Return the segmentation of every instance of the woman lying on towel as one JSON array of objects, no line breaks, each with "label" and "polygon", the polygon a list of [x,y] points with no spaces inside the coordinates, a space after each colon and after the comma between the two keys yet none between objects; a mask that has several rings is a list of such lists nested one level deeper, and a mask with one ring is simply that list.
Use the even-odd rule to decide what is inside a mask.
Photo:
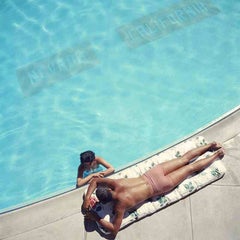
[{"label": "woman lying on towel", "polygon": [[[93,179],[88,188],[82,207],[82,211],[86,218],[96,221],[115,236],[116,236],[120,228],[125,211],[131,209],[140,203],[152,197],[164,194],[172,190],[189,176],[206,168],[217,159],[223,157],[224,153],[220,144],[213,142],[203,146],[199,147],[189,151],[181,157],[157,165],[139,177],[135,178],[113,179]],[[95,212],[91,211],[91,196],[95,189],[98,200],[103,203],[113,201],[115,214],[113,222],[109,222],[99,217]],[[215,152],[214,154],[206,158],[190,163],[191,161],[208,151]]]}]

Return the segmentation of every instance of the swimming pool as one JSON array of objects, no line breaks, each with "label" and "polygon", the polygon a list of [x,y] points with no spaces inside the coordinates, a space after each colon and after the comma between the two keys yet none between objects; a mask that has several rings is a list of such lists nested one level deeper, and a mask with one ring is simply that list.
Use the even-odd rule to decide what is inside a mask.
[{"label": "swimming pool", "polygon": [[22,2],[14,0],[8,0],[0,2],[0,38],[2,49],[0,53],[1,64],[0,69],[0,164],[1,168],[0,181],[0,210],[41,198],[74,187],[80,152],[91,149],[111,163],[118,169],[147,154],[187,135],[206,124],[238,105],[240,101],[239,67],[240,59],[239,1],[160,1],[135,0],[131,1],[48,1],[38,0]]}]

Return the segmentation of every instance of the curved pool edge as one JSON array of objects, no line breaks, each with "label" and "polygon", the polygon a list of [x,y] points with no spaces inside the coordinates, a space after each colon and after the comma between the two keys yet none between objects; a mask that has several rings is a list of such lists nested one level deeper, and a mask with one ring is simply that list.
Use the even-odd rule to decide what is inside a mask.
[{"label": "curved pool edge", "polygon": [[[57,239],[56,235],[64,235],[65,230],[68,232],[71,227],[71,235],[77,235],[81,240],[81,235],[84,234],[84,220],[80,210],[82,202],[82,194],[87,186],[77,189],[69,190],[69,191],[58,195],[18,209],[3,213],[0,216],[0,239],[25,239],[26,236],[33,239]],[[225,142],[237,135],[240,131],[240,125],[238,123],[240,119],[240,105],[210,123],[206,126],[187,136],[177,142],[170,145],[138,160],[131,164],[142,161],[158,152],[161,152],[197,135],[200,135],[204,137],[209,141],[214,141]],[[61,221],[66,229],[59,229],[59,222]],[[45,238],[42,236],[48,236]]]},{"label": "curved pool edge", "polygon": [[[240,114],[240,105],[239,105],[217,118],[200,128],[178,140],[173,142],[170,144],[156,150],[138,159],[137,159],[126,166],[123,167],[115,172],[116,173],[133,165],[139,162],[146,160],[146,159],[151,157],[156,154],[166,150],[175,146],[189,139],[193,138],[198,135],[202,135],[203,136],[209,141],[217,141],[222,142],[226,141],[237,134],[240,130],[240,125],[238,128],[237,123],[238,118],[239,120]],[[217,133],[216,129],[220,129]]]}]

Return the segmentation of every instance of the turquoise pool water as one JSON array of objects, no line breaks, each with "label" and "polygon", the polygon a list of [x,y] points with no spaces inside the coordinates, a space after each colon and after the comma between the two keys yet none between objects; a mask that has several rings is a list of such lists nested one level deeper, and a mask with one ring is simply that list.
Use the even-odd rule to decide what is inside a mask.
[{"label": "turquoise pool water", "polygon": [[1,44],[0,59],[0,165],[1,169],[0,180],[0,211],[68,189],[74,188],[80,152],[91,149],[111,163],[118,169],[143,156],[175,141],[191,133],[238,105],[240,101],[240,45],[240,1],[160,1],[155,0],[87,1],[68,0],[56,1],[31,0],[27,1],[7,0],[0,2],[0,40]]}]

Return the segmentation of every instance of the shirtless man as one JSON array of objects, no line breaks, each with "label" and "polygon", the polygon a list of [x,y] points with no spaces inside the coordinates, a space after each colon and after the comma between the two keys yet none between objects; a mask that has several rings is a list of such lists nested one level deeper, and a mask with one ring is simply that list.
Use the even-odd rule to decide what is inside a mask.
[{"label": "shirtless man", "polygon": [[[217,159],[223,157],[224,153],[220,144],[213,142],[189,151],[181,157],[157,165],[141,176],[136,178],[112,179],[94,179],[90,184],[83,203],[82,210],[86,218],[96,221],[115,236],[116,236],[120,228],[125,211],[130,209],[150,198],[156,196],[161,195],[172,190],[189,176],[206,168]],[[113,222],[109,222],[101,218],[95,213],[91,211],[90,197],[96,188],[96,194],[100,202],[106,203],[110,201],[114,201],[114,208],[115,214]],[[208,151],[214,152],[214,154],[206,158],[191,163],[189,162]]]}]

